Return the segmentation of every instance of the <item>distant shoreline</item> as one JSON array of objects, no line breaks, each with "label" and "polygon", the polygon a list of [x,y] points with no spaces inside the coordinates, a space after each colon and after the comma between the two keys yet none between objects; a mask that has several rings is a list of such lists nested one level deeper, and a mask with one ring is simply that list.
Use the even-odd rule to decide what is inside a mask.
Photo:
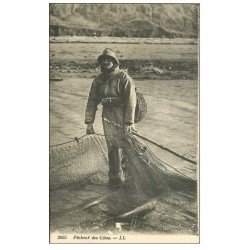
[{"label": "distant shoreline", "polygon": [[[67,42],[55,43],[50,43],[50,79],[63,79],[70,76],[75,77],[76,75],[82,78],[89,78],[97,76],[100,72],[100,70],[97,64],[97,56],[102,52],[105,47],[109,47],[114,50],[119,61],[120,61],[120,69],[126,69],[133,78],[138,79],[162,79],[195,80],[198,76],[198,45],[188,44],[162,44],[152,43],[156,41],[159,42],[159,39],[143,39],[133,38],[129,39],[102,37],[99,40],[95,37],[81,37],[85,43],[71,43]],[[173,42],[180,42],[184,40],[187,42],[187,39],[167,39]],[[123,42],[138,42],[139,39],[141,44],[129,44]],[[151,42],[151,44],[141,43],[146,41]],[[105,41],[110,43],[109,44],[104,44]],[[110,44],[111,41],[119,43],[114,43]],[[95,39],[95,42],[91,42]]]},{"label": "distant shoreline", "polygon": [[196,46],[199,42],[198,39],[190,38],[138,38],[130,37],[132,38],[124,37],[104,37],[82,36],[50,36],[49,38],[49,42],[52,43],[97,43],[108,44],[112,43],[117,44],[168,44],[172,45],[191,44],[196,44]]}]

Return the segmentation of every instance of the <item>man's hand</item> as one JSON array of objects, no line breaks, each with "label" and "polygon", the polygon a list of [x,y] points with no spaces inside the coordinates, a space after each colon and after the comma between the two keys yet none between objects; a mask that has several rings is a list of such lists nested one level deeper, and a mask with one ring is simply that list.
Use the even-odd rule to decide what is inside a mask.
[{"label": "man's hand", "polygon": [[132,125],[125,125],[124,128],[125,133],[129,133],[136,132],[134,124],[130,124]]},{"label": "man's hand", "polygon": [[86,133],[89,134],[94,134],[95,132],[94,131],[93,124],[87,124]]}]

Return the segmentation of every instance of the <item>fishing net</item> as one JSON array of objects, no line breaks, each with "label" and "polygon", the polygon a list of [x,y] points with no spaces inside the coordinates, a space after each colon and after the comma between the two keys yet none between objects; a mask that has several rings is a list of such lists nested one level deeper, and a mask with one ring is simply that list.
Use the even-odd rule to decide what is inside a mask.
[{"label": "fishing net", "polygon": [[[60,145],[51,146],[50,151],[50,219],[51,231],[58,230],[61,232],[72,232],[73,229],[77,232],[96,230],[95,228],[102,230],[113,230],[114,225],[117,221],[124,222],[124,227],[128,227],[127,230],[139,230],[148,231],[157,230],[174,233],[175,232],[190,233],[190,227],[193,233],[197,232],[196,182],[169,169],[152,151],[148,144],[144,141],[131,134],[125,135],[120,143],[123,149],[123,157],[122,164],[126,179],[125,184],[122,188],[114,191],[109,189],[108,184],[108,173],[109,169],[108,158],[108,150],[104,135],[93,134],[84,136],[71,142]],[[191,228],[192,224],[196,226]],[[170,195],[175,192],[174,196]]]},{"label": "fishing net", "polygon": [[50,150],[50,189],[56,188],[74,183],[80,182],[91,181],[94,183],[105,183],[107,180],[108,165],[107,150],[105,139],[103,136],[93,135],[88,135],[90,136],[85,136],[79,140],[70,142],[62,145],[56,146],[52,146]]},{"label": "fishing net", "polygon": [[[108,172],[109,168],[108,153],[105,137],[101,135],[92,134],[94,135],[87,135],[74,141],[61,145],[51,147],[50,152],[50,188],[52,189],[78,182],[85,183],[101,184],[104,185],[108,183]],[[123,149],[123,155],[122,164],[125,175],[126,182],[125,188],[131,193],[153,197],[163,192],[170,192],[169,188],[180,189],[187,189],[193,186],[196,182],[188,178],[186,178],[168,169],[166,165],[152,152],[149,146],[131,134],[127,134],[119,140],[119,144]]]}]

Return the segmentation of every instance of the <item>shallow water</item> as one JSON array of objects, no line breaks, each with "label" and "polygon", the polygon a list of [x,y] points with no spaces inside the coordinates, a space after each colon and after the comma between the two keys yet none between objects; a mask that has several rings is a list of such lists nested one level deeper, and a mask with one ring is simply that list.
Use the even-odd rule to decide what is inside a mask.
[{"label": "shallow water", "polygon": [[[197,81],[185,80],[143,80],[135,82],[139,91],[143,93],[147,103],[148,111],[145,117],[136,127],[138,133],[191,159],[197,161],[198,128],[198,86]],[[75,137],[79,137],[85,134],[86,125],[84,124],[85,110],[89,90],[93,79],[69,78],[59,82],[50,82],[50,144],[52,145],[65,142],[71,140]],[[162,159],[166,161],[187,175],[192,178],[197,178],[197,171],[196,166],[192,164],[171,156],[164,151],[156,147],[151,145],[151,149]],[[103,134],[101,119],[101,104],[97,112],[94,127],[96,133]]]}]

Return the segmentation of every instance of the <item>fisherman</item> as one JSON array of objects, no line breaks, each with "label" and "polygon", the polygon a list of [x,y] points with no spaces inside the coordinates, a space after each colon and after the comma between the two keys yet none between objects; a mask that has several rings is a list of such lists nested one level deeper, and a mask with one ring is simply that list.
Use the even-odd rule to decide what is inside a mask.
[{"label": "fisherman", "polygon": [[125,134],[130,133],[135,129],[134,125],[136,104],[136,94],[134,81],[127,73],[119,69],[119,62],[114,51],[108,48],[103,51],[103,53],[97,58],[98,62],[101,66],[101,72],[94,80],[91,87],[86,108],[85,119],[85,124],[87,124],[86,133],[89,134],[93,134],[94,130],[93,125],[97,108],[100,103],[103,105],[102,118],[104,132],[108,148],[109,170],[109,186],[113,189],[119,189],[124,183],[125,179],[122,167],[122,141]]}]

